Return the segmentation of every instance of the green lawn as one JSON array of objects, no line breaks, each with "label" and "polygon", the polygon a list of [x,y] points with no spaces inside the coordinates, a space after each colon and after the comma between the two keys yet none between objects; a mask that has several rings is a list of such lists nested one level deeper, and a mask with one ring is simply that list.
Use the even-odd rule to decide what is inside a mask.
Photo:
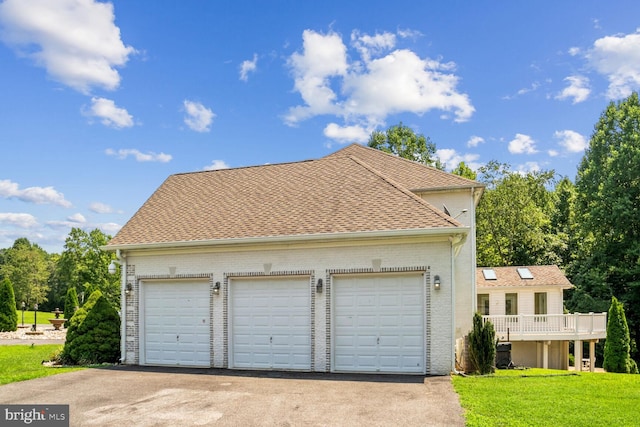
[{"label": "green lawn", "polygon": [[[52,325],[47,319],[55,318],[55,314],[49,312],[45,312],[37,311],[37,324],[41,324]],[[31,325],[34,323],[35,311],[24,311],[24,325]],[[17,310],[18,318],[18,326],[22,325],[22,310]],[[63,317],[62,313],[59,317]]]},{"label": "green lawn", "polygon": [[471,376],[467,377],[455,376],[453,380],[454,387],[459,396],[465,412],[467,426],[629,426],[638,425],[639,416],[638,407],[640,400],[640,375],[583,372],[578,374],[571,372],[536,369],[522,370],[497,371],[493,376]]},{"label": "green lawn", "polygon": [[63,345],[12,345],[10,346],[0,345],[0,385],[68,372],[84,369],[80,367],[47,367],[41,364],[43,360],[50,360],[57,351],[61,350]]}]

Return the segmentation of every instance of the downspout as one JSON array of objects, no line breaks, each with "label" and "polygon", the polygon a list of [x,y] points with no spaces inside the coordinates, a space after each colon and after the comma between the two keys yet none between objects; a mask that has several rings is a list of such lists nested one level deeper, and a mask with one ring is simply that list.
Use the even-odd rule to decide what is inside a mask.
[{"label": "downspout", "polygon": [[451,263],[451,315],[452,320],[451,325],[451,372],[457,373],[455,352],[456,348],[455,331],[456,326],[455,293],[456,282],[455,277],[455,259],[462,245],[466,240],[464,235],[459,234],[450,237],[449,239],[451,243],[450,255]]},{"label": "downspout", "polygon": [[116,256],[117,262],[120,266],[121,280],[120,278],[121,286],[121,346],[120,344],[121,357],[119,361],[122,365],[126,360],[126,304],[127,304],[125,291],[126,287],[126,263],[125,256],[121,254],[120,249],[116,249]]}]

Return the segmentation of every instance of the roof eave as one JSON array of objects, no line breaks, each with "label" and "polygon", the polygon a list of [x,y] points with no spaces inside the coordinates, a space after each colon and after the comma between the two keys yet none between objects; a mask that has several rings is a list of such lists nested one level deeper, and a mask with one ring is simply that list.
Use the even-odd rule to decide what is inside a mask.
[{"label": "roof eave", "polygon": [[118,244],[108,244],[99,248],[108,251],[125,250],[185,248],[190,247],[249,245],[277,243],[315,242],[322,241],[340,241],[352,239],[369,239],[432,236],[443,236],[466,235],[470,232],[470,227],[438,227],[422,229],[409,229],[374,231],[311,234],[278,236],[255,237],[239,238],[217,239],[148,243]]}]

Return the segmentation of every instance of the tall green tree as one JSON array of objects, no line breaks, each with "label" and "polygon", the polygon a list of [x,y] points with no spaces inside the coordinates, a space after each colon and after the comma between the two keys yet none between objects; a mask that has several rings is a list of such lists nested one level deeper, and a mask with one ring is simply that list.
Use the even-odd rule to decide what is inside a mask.
[{"label": "tall green tree", "polygon": [[477,179],[477,173],[470,168],[464,161],[461,161],[456,168],[455,168],[450,172],[454,174],[468,179],[475,180]]},{"label": "tall green tree", "polygon": [[94,289],[99,289],[111,303],[117,305],[119,301],[119,276],[108,274],[108,265],[115,256],[112,252],[103,251],[100,247],[107,244],[110,237],[97,228],[88,233],[79,228],[73,228],[65,241],[64,250],[58,260],[52,280],[56,294],[52,294],[51,299],[57,301],[58,306],[63,305],[66,294],[68,288],[73,287],[79,292],[88,296]]},{"label": "tall green tree", "polygon": [[611,305],[608,313],[607,336],[604,349],[604,356],[603,367],[607,372],[624,373],[639,373],[635,362],[630,356],[630,339],[629,330],[623,306],[615,297],[612,297]]},{"label": "tall green tree", "polygon": [[555,252],[560,240],[553,232],[551,225],[551,215],[554,199],[549,188],[553,183],[555,173],[551,171],[530,172],[525,174],[510,171],[510,166],[493,161],[480,168],[481,177],[480,181],[486,184],[485,191],[476,211],[477,239],[477,264],[481,266],[497,266],[557,264],[559,259]]},{"label": "tall green tree", "polygon": [[30,309],[36,303],[40,304],[47,301],[47,294],[49,289],[48,280],[51,268],[48,254],[36,244],[32,244],[27,238],[19,238],[14,243],[12,247],[4,251],[4,263],[0,265],[0,277],[7,278],[12,282],[16,300],[20,303],[24,301]]},{"label": "tall green tree", "polygon": [[400,157],[442,169],[443,167],[436,155],[436,145],[428,138],[421,134],[416,134],[413,129],[400,123],[397,125],[392,126],[385,131],[373,131],[368,142],[368,146]]},{"label": "tall green tree", "polygon": [[594,129],[590,142],[578,170],[576,182],[576,199],[575,210],[577,229],[577,254],[570,271],[572,280],[580,292],[590,296],[596,305],[606,304],[612,295],[623,302],[628,309],[626,314],[630,330],[632,355],[637,361],[640,357],[635,346],[640,336],[640,103],[637,92],[617,103],[611,102],[601,115]]},{"label": "tall green tree", "polygon": [[79,309],[80,305],[77,294],[76,287],[69,287],[66,295],[64,307],[64,318],[67,319],[65,323],[65,327],[68,327],[71,318],[75,313],[77,309]]},{"label": "tall green tree", "polygon": [[576,226],[574,208],[576,195],[575,184],[567,177],[563,177],[556,185],[552,194],[553,204],[552,210],[550,216],[552,233],[557,237],[557,243],[555,251],[559,259],[559,265],[562,269],[566,269],[571,263],[575,255],[576,239]]},{"label": "tall green tree", "polygon": [[9,331],[15,331],[17,328],[17,320],[18,318],[16,308],[16,303],[12,285],[8,278],[4,278],[0,283],[0,332]]}]

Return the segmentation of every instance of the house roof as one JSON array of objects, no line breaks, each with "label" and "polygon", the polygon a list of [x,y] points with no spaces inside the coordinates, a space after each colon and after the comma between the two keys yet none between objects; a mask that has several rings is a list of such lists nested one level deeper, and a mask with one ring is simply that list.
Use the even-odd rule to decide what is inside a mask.
[{"label": "house roof", "polygon": [[[493,267],[478,267],[476,270],[476,280],[477,288],[493,288],[516,287],[558,286],[567,289],[574,287],[557,265],[545,265],[543,266]],[[527,269],[530,273],[531,278],[523,278],[517,269]],[[495,279],[488,279],[484,276],[492,277],[482,271],[491,269],[495,274]]]},{"label": "house roof", "polygon": [[[440,186],[445,180],[431,168],[422,165],[418,168],[413,168],[413,162],[396,162],[394,156],[379,152],[383,156],[378,156],[363,147],[350,146],[332,155],[316,160],[230,169],[177,174],[170,176],[143,205],[107,246],[116,247],[177,242],[210,241],[232,239],[316,235],[360,232],[427,229],[437,230],[466,229],[462,224],[437,209],[407,189],[414,183],[428,184],[430,177],[438,176]],[[454,175],[450,175],[452,186],[460,182]],[[403,169],[415,169],[410,173],[404,173]],[[384,158],[392,165],[384,165]],[[382,165],[385,172],[377,170]],[[419,168],[424,176],[420,177]]]},{"label": "house roof", "polygon": [[458,188],[483,188],[485,184],[456,175],[413,161],[406,159],[372,148],[363,146],[359,144],[352,144],[325,157],[329,158],[349,156],[355,156],[362,160],[381,173],[392,177],[406,188],[412,191],[417,191]]}]

